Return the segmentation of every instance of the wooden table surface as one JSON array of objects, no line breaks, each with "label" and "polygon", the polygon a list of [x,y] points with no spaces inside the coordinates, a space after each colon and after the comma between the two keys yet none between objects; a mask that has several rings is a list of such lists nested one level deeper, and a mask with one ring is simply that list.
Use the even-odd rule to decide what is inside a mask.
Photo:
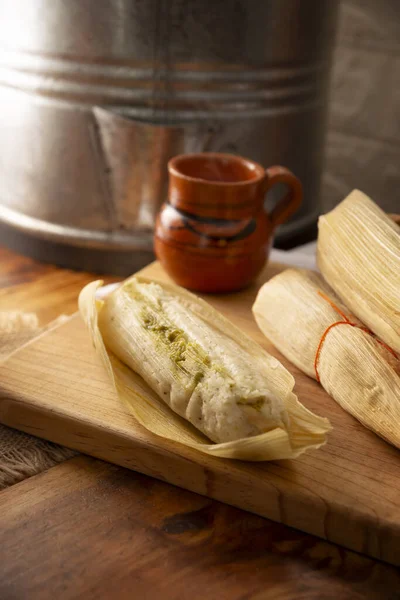
[{"label": "wooden table surface", "polygon": [[[345,550],[305,534],[136,473],[84,456],[79,456],[0,492],[0,600],[72,599],[159,599],[255,600],[272,598],[276,600],[349,599],[375,598],[391,600],[400,600],[400,574],[397,569]],[[75,312],[77,292],[92,276],[40,264],[0,248],[0,310],[18,309],[37,312],[42,325],[63,313]]]}]

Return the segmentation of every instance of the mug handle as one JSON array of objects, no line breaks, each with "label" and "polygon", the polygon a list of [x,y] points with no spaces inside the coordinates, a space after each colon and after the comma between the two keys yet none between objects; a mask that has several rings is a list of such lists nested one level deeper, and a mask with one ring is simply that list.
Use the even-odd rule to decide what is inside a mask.
[{"label": "mug handle", "polygon": [[266,169],[266,177],[267,183],[265,192],[269,191],[271,187],[278,183],[283,183],[287,185],[289,189],[287,193],[281,198],[273,209],[269,214],[270,219],[274,228],[288,220],[290,216],[296,212],[302,203],[303,197],[303,188],[300,180],[288,169],[282,166],[273,166]]}]

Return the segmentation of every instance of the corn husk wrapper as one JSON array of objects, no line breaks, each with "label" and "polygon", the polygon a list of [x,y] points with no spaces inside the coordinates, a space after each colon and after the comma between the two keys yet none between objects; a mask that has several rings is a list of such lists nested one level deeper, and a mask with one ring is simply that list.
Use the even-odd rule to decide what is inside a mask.
[{"label": "corn husk wrapper", "polygon": [[[161,282],[155,282],[176,295],[183,301],[190,304],[192,310],[204,320],[205,325],[216,328],[232,338],[243,348],[243,352],[259,362],[275,394],[283,399],[289,416],[289,424],[287,428],[278,427],[265,433],[231,442],[217,444],[212,443],[189,423],[171,410],[150,388],[143,379],[117,359],[105,346],[99,326],[99,314],[104,305],[103,301],[96,300],[96,291],[102,286],[102,281],[96,281],[87,285],[82,291],[79,298],[79,307],[81,315],[89,330],[94,346],[110,376],[120,399],[126,403],[139,423],[152,433],[212,456],[253,461],[261,461],[294,458],[311,448],[317,448],[324,444],[330,427],[328,420],[315,415],[303,406],[292,391],[294,384],[294,378],[276,359],[268,354],[257,344],[205,302],[179,287]],[[137,281],[148,282],[152,280],[137,276]]]},{"label": "corn husk wrapper", "polygon": [[333,210],[319,219],[319,230],[317,252],[318,265],[324,278],[351,311],[396,352],[400,353],[400,227],[381,210],[370,198],[358,190],[355,190]]},{"label": "corn husk wrapper", "polygon": [[365,326],[354,316],[316,272],[299,269],[288,269],[268,281],[260,290],[253,307],[254,316],[261,330],[285,356],[307,375],[316,379],[315,362],[316,353],[322,337],[330,325],[344,319],[319,292],[323,293],[357,327],[346,324],[337,325],[329,330],[321,347],[317,368],[322,386],[344,409],[355,417],[364,425],[400,449],[400,379],[399,374],[400,362],[370,334],[360,328]]}]

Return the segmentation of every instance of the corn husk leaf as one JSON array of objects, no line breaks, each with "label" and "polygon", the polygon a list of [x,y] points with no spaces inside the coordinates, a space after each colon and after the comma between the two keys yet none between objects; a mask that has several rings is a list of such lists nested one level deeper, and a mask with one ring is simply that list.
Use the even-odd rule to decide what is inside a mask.
[{"label": "corn husk leaf", "polygon": [[315,358],[320,341],[329,326],[344,319],[319,292],[323,293],[357,327],[344,324],[333,327],[327,334],[321,349],[317,366],[322,386],[344,409],[355,417],[364,425],[400,449],[400,362],[370,334],[360,329],[363,325],[340,300],[317,272],[299,269],[288,269],[268,281],[260,290],[253,307],[254,316],[261,330],[282,353],[302,371],[315,379]]},{"label": "corn husk leaf", "polygon": [[333,210],[319,219],[319,231],[317,253],[318,266],[324,278],[350,310],[370,328],[375,334],[395,351],[400,353],[400,227],[381,210],[370,198],[358,190],[355,190]]},{"label": "corn husk leaf", "polygon": [[[121,401],[126,402],[138,422],[153,434],[192,448],[209,455],[226,458],[259,461],[294,458],[311,448],[317,448],[324,444],[330,427],[328,420],[314,415],[299,402],[293,392],[294,380],[291,374],[273,357],[268,354],[257,344],[205,302],[179,287],[161,282],[157,283],[190,305],[192,310],[208,325],[222,331],[241,345],[244,354],[257,361],[274,390],[284,401],[289,418],[288,427],[278,427],[260,435],[220,444],[212,443],[189,423],[171,410],[134,371],[127,367],[105,346],[99,326],[99,315],[104,305],[103,301],[96,300],[96,292],[102,285],[101,280],[88,284],[82,291],[79,298],[80,312],[87,326],[95,348],[109,374]],[[139,281],[150,282],[151,280],[138,276]]]}]

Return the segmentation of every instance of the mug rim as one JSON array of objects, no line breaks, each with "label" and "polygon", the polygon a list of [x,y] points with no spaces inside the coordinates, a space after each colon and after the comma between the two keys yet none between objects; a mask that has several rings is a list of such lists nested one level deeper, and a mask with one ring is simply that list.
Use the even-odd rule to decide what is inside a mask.
[{"label": "mug rim", "polygon": [[[250,185],[262,181],[266,175],[266,169],[260,164],[252,160],[242,156],[228,153],[210,152],[198,152],[196,153],[191,153],[179,154],[168,161],[168,169],[169,173],[184,180],[215,186],[234,186],[232,187]],[[252,179],[236,181],[216,181],[188,175],[181,172],[178,167],[180,163],[188,159],[205,158],[203,157],[227,159],[241,164],[250,165],[255,170],[260,173]]]}]

